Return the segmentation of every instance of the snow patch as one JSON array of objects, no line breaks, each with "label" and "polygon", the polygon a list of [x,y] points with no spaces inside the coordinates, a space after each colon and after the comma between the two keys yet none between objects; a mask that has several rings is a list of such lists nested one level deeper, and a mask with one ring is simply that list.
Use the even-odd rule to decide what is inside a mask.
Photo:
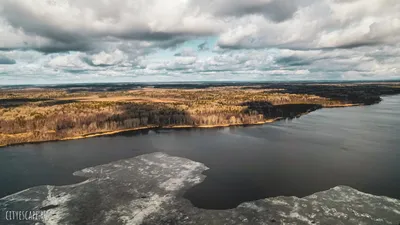
[{"label": "snow patch", "polygon": [[64,218],[68,211],[68,210],[65,205],[65,203],[69,201],[71,199],[71,195],[66,193],[59,193],[58,195],[54,195],[53,193],[54,187],[52,186],[47,186],[47,188],[48,192],[47,197],[42,203],[42,207],[49,206],[49,205],[56,206],[55,208],[49,209],[44,214],[43,222],[47,225],[55,225],[60,224],[60,221]]},{"label": "snow patch", "polygon": [[160,211],[161,210],[163,210],[162,205],[164,203],[171,199],[171,197],[169,196],[160,196],[156,194],[154,194],[149,198],[133,200],[130,205],[129,207],[122,207],[117,210],[124,216],[120,216],[120,218],[123,222],[123,224],[130,225],[138,225],[142,223],[145,218]]}]

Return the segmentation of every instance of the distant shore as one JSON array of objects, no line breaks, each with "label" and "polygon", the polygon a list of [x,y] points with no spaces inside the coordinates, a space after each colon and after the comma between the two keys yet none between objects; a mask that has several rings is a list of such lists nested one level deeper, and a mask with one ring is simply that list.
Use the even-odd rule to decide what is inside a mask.
[{"label": "distant shore", "polygon": [[[42,140],[27,142],[16,143],[3,145],[0,145],[0,148],[28,144],[36,144],[48,142],[66,141],[71,140],[75,140],[96,137],[105,136],[122,133],[124,132],[135,131],[153,129],[173,129],[198,128],[202,129],[215,128],[231,127],[240,126],[244,126],[261,125],[275,122],[289,117],[276,117],[278,118],[270,119],[253,123],[238,123],[230,124],[208,125],[198,125],[200,126],[192,125],[184,125],[162,126],[157,126],[153,125],[149,126],[132,128],[126,129],[121,129],[112,131],[108,131],[92,133],[85,134],[76,136],[57,139],[47,140]],[[363,106],[363,104],[340,104],[336,105],[332,105],[321,107],[324,108],[339,108],[359,106]],[[299,117],[307,114],[313,111],[302,113],[295,117]]]},{"label": "distant shore", "polygon": [[[253,123],[238,123],[230,124],[208,125],[201,125],[197,126],[193,125],[184,125],[162,126],[157,126],[153,125],[149,126],[132,128],[126,129],[121,129],[112,131],[108,131],[92,133],[85,134],[76,136],[57,139],[47,140],[42,140],[27,142],[16,143],[4,145],[0,145],[0,149],[1,148],[12,146],[27,144],[35,144],[49,142],[63,141],[74,140],[111,135],[125,132],[134,131],[153,129],[174,129],[197,128],[203,129],[212,128],[218,128],[227,127],[242,126],[261,125],[271,123],[287,118],[288,117],[276,117],[278,118],[270,119]],[[322,108],[341,108],[345,107],[364,106],[361,104],[340,104],[334,105],[325,106]],[[313,111],[303,113],[296,116],[297,117],[308,114]]]}]

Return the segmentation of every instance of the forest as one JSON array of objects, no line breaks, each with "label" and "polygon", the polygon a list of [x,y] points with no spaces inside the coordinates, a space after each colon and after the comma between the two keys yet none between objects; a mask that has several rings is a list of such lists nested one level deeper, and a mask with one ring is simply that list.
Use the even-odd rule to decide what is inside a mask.
[{"label": "forest", "polygon": [[183,85],[98,85],[34,87],[0,87],[0,146],[23,143],[80,138],[116,131],[122,131],[143,128],[204,127],[259,124],[278,119],[296,117],[323,107],[342,107],[380,103],[380,95],[400,94],[400,83],[389,83],[311,84],[284,84],[280,83],[264,84],[225,84],[189,86]]}]

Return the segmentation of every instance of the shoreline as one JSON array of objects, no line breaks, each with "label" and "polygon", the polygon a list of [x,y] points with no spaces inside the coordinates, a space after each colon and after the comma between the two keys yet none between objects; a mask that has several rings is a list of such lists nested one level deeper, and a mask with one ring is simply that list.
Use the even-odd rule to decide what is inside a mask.
[{"label": "shoreline", "polygon": [[[352,107],[363,106],[367,106],[364,104],[339,104],[337,105],[331,105],[323,106],[323,108],[343,108]],[[378,103],[380,102],[376,103],[374,104],[380,104]]]},{"label": "shoreline", "polygon": [[231,124],[209,125],[202,125],[198,126],[192,125],[183,125],[165,126],[161,126],[163,127],[153,125],[151,126],[123,129],[111,131],[98,132],[63,138],[50,140],[42,140],[27,142],[16,143],[4,145],[0,145],[0,149],[7,147],[28,144],[37,144],[49,142],[53,142],[64,141],[84,139],[89,138],[105,136],[122,133],[126,132],[143,130],[160,129],[189,129],[198,128],[202,129],[221,128],[228,127],[243,126],[247,126],[262,125],[275,122],[284,119],[283,117],[279,117],[267,120],[253,123],[239,123]]},{"label": "shoreline", "polygon": [[[201,125],[197,126],[193,125],[184,125],[162,126],[163,127],[152,125],[144,127],[140,127],[124,129],[109,131],[90,133],[76,136],[57,139],[47,140],[42,140],[27,142],[16,143],[10,144],[0,145],[0,149],[7,147],[28,144],[37,144],[49,142],[53,142],[75,140],[84,139],[88,138],[106,136],[126,132],[143,130],[160,129],[188,129],[197,128],[204,129],[219,128],[228,127],[243,126],[247,126],[262,125],[272,123],[283,119],[290,118],[288,117],[276,117],[278,118],[270,119],[253,123],[240,123],[230,124],[208,125]],[[297,115],[293,118],[298,118],[311,112],[315,111],[319,109],[328,108],[342,108],[360,106],[366,106],[363,104],[339,104],[337,105],[331,105],[323,106],[317,109]]]}]

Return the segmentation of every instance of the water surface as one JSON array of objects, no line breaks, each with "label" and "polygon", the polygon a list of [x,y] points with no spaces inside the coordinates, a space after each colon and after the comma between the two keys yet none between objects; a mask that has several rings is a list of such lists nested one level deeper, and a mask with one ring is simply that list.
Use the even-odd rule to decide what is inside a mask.
[{"label": "water surface", "polygon": [[361,107],[326,109],[319,110],[295,120],[278,122],[261,126],[236,127],[213,129],[156,130],[132,132],[111,136],[61,142],[54,142],[13,146],[0,149],[0,197],[34,186],[47,184],[60,185],[81,182],[83,178],[71,176],[73,172],[84,168],[138,155],[158,151],[204,163],[210,169],[205,172],[207,178],[200,184],[190,189],[185,195],[196,207],[219,209],[232,208],[243,202],[269,197],[284,195],[303,197],[339,185],[346,185],[371,194],[387,196],[400,199],[400,150],[398,137],[400,133],[400,96],[385,97],[383,102],[377,105]]}]

